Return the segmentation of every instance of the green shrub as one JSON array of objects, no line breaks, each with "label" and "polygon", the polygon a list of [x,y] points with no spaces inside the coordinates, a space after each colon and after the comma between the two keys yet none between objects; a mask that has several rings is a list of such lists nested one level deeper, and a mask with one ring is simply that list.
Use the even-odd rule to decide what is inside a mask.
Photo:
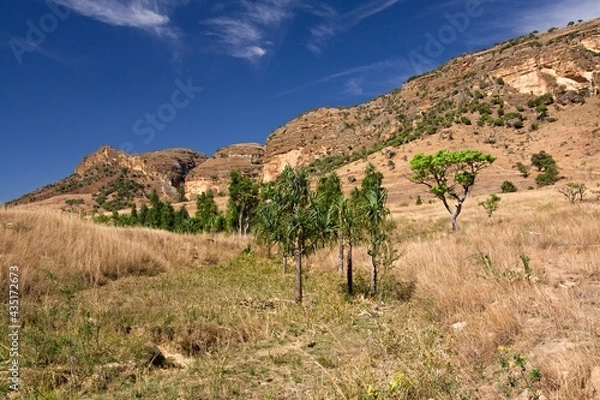
[{"label": "green shrub", "polygon": [[511,181],[504,181],[501,185],[501,189],[502,193],[507,193],[516,192],[519,190],[518,189],[515,184]]}]

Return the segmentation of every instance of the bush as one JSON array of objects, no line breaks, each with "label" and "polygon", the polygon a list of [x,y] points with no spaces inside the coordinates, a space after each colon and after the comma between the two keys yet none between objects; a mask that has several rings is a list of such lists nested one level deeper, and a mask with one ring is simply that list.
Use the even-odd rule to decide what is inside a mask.
[{"label": "bush", "polygon": [[518,189],[515,184],[511,181],[504,181],[501,185],[501,189],[502,193],[507,193],[516,192],[519,190]]},{"label": "bush", "polygon": [[524,178],[527,178],[529,175],[530,166],[524,164],[520,162],[518,162],[514,165]]},{"label": "bush", "polygon": [[541,173],[536,177],[535,181],[538,186],[544,186],[551,185],[555,183],[560,179],[558,166],[557,166],[556,162],[551,155],[542,150],[538,153],[533,154],[531,157],[531,161],[532,165],[538,169]]},{"label": "bush", "polygon": [[472,123],[470,119],[466,116],[461,116],[461,123],[465,125],[472,125]]},{"label": "bush", "polygon": [[555,184],[560,178],[560,177],[558,173],[558,169],[549,169],[544,172],[540,173],[535,179],[536,184],[541,187],[542,186],[547,186]]}]

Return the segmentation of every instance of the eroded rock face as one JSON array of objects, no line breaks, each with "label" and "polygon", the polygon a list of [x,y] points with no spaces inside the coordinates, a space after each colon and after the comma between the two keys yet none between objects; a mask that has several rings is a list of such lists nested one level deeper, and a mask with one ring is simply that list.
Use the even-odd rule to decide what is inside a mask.
[{"label": "eroded rock face", "polygon": [[187,175],[185,185],[185,193],[187,198],[192,199],[204,192],[212,191],[215,193],[226,193],[229,180],[229,175],[230,171],[235,170],[246,176],[257,179],[261,176],[263,166],[264,146],[260,144],[250,143],[246,144],[237,144],[224,147],[216,151],[216,153],[205,162],[195,168]]},{"label": "eroded rock face", "polygon": [[76,167],[74,171],[76,175],[83,176],[90,169],[97,165],[102,164],[110,165],[119,168],[126,168],[131,171],[136,172],[150,179],[158,181],[166,185],[177,187],[184,181],[189,171],[207,160],[206,156],[189,149],[169,149],[132,155],[130,155],[120,150],[107,146],[103,146],[97,151],[85,157],[81,163]]},{"label": "eroded rock face", "polygon": [[[357,107],[343,108],[323,108],[307,112],[274,131],[267,139],[265,153],[263,181],[271,181],[288,165],[295,167],[309,164],[316,159],[332,156],[350,157],[397,134],[409,125],[416,129],[424,114],[441,102],[448,101],[454,106],[464,101],[465,91],[478,91],[489,97],[514,96],[540,96],[547,93],[558,95],[566,92],[575,93],[580,96],[598,95],[600,86],[600,19],[556,31],[524,37],[497,46],[489,50],[456,58],[432,72],[410,80],[401,88]],[[501,78],[502,86],[495,84]],[[580,102],[578,96],[570,96]]]},{"label": "eroded rock face", "polygon": [[189,171],[206,160],[207,156],[188,149],[171,149],[131,155],[109,146],[103,146],[97,151],[86,156],[76,168],[72,175],[53,184],[48,185],[11,202],[12,205],[35,203],[58,195],[75,194],[95,194],[104,187],[109,185],[122,175],[128,180],[137,182],[144,189],[135,194],[135,198],[144,198],[147,192],[154,189],[164,198],[170,201],[176,201],[180,198],[178,188],[184,181]]}]

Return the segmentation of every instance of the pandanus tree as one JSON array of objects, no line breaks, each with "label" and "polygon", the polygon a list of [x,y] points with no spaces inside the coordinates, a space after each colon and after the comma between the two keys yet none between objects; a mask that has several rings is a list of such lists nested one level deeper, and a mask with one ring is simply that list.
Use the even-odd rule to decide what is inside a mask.
[{"label": "pandanus tree", "polygon": [[383,175],[375,169],[373,165],[369,164],[366,170],[364,179],[362,183],[360,191],[356,194],[358,206],[358,217],[367,242],[367,250],[371,260],[371,271],[370,294],[372,297],[377,293],[378,271],[378,259],[381,248],[387,239],[386,222],[390,212],[386,206],[387,198],[387,189],[382,187]]},{"label": "pandanus tree", "polygon": [[287,165],[284,170],[274,183],[274,201],[278,209],[279,216],[277,229],[282,233],[277,236],[285,253],[294,254],[295,268],[295,300],[298,304],[303,301],[303,260],[328,241],[336,230],[335,208],[329,207],[326,211],[318,207],[319,199],[315,192],[311,192],[307,170],[301,169],[295,170]]},{"label": "pandanus tree", "polygon": [[338,262],[337,267],[339,274],[343,273],[344,250],[345,238],[344,231],[341,224],[343,217],[342,213],[341,202],[344,198],[339,177],[334,171],[328,176],[321,177],[318,182],[316,191],[317,197],[316,205],[320,216],[333,218],[338,229],[331,235],[334,242],[337,241],[338,247]]},{"label": "pandanus tree", "polygon": [[284,274],[287,273],[287,258],[291,252],[289,241],[285,234],[283,227],[283,220],[285,213],[283,206],[283,198],[281,192],[277,190],[275,184],[271,183],[262,186],[259,196],[259,203],[256,209],[254,222],[255,232],[255,237],[258,243],[266,246],[267,250],[267,256],[271,258],[271,250],[274,244],[279,245],[280,253],[282,257],[282,270]]},{"label": "pandanus tree", "polygon": [[308,176],[306,170],[295,170],[287,165],[274,184],[278,195],[278,201],[282,214],[280,222],[282,231],[285,238],[284,246],[290,250],[294,256],[295,266],[295,301],[298,303],[302,302],[303,294],[303,258],[315,250],[313,238],[316,234],[317,226],[316,220],[317,212],[313,205]]},{"label": "pandanus tree", "polygon": [[[343,251],[343,243],[345,240],[346,248],[346,272],[347,290],[349,294],[353,294],[353,246],[360,241],[360,223],[356,205],[359,198],[359,191],[355,188],[350,198],[343,196],[339,198],[336,207],[339,218],[339,233],[342,243],[341,247]],[[343,264],[343,252],[338,256]]]}]

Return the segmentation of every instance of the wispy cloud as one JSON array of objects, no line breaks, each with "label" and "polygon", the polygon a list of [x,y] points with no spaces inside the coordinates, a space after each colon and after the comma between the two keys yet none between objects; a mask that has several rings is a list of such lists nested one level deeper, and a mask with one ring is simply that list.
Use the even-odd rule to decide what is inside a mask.
[{"label": "wispy cloud", "polygon": [[562,27],[571,21],[586,20],[595,18],[600,16],[600,2],[597,0],[550,0],[542,7],[538,6],[534,7],[527,7],[522,10],[516,12],[516,18],[511,18],[509,23],[514,33],[522,34],[530,32],[534,30],[545,30],[552,27]]},{"label": "wispy cloud", "polygon": [[363,20],[388,8],[399,2],[401,0],[371,0],[366,3],[359,6],[347,12],[341,14],[329,7],[324,7],[314,10],[319,12],[327,21],[314,26],[310,30],[311,37],[306,46],[308,50],[317,55],[322,53],[322,52],[336,36],[348,30],[357,25]]},{"label": "wispy cloud", "polygon": [[409,64],[406,60],[396,59],[388,59],[370,64],[358,66],[337,72],[296,87],[287,90],[274,95],[275,98],[280,97],[303,91],[316,85],[329,84],[333,86],[332,90],[338,93],[352,96],[375,95],[383,93],[397,87],[410,76]]},{"label": "wispy cloud", "polygon": [[266,0],[250,1],[242,0],[238,9],[230,15],[217,17],[206,20],[199,21],[208,27],[205,34],[216,39],[219,51],[234,57],[254,61],[266,55],[272,46],[274,40],[273,36],[284,21],[293,18],[296,0]]},{"label": "wispy cloud", "polygon": [[169,14],[174,7],[185,2],[180,0],[171,1],[167,0],[54,0],[50,0],[57,4],[67,7],[77,13],[110,25],[128,27],[140,29],[152,33],[161,38],[174,41],[180,37],[180,30],[172,25]]}]

